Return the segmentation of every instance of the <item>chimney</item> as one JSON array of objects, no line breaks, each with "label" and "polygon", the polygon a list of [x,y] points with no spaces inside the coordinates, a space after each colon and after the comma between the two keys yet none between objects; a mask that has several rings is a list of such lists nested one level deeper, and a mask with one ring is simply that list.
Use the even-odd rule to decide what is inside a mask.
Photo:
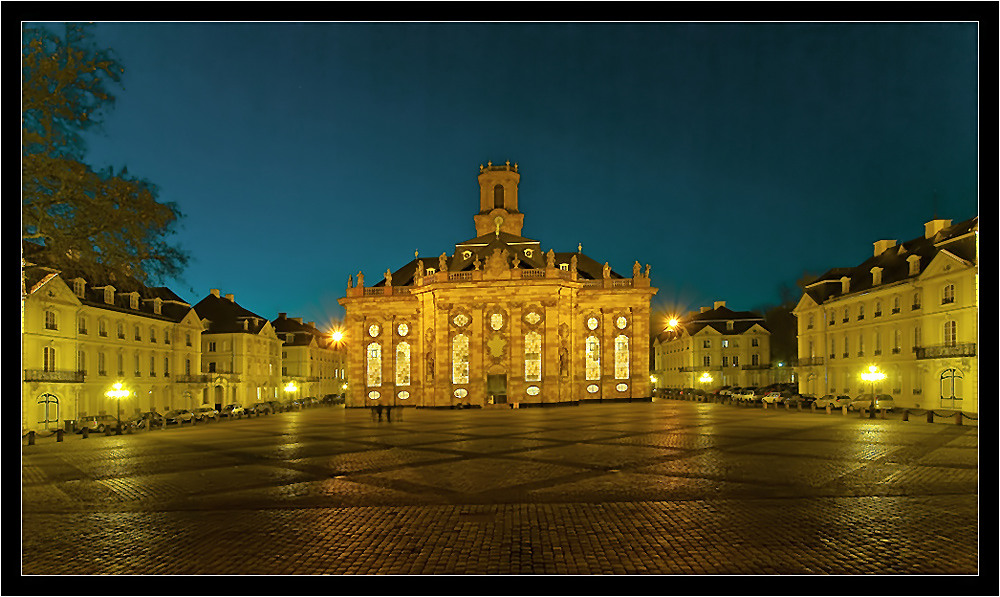
[{"label": "chimney", "polygon": [[306,325],[310,327],[315,328],[315,322],[311,321],[309,323],[308,321]]},{"label": "chimney", "polygon": [[226,293],[225,298],[232,302],[236,302],[234,300],[234,295],[232,294],[227,294]]},{"label": "chimney", "polygon": [[931,238],[943,229],[951,225],[951,220],[939,219],[934,219],[925,223],[925,238]]},{"label": "chimney", "polygon": [[882,254],[886,250],[896,245],[896,240],[890,240],[887,239],[883,240],[879,240],[874,243],[874,256],[876,257]]},{"label": "chimney", "polygon": [[290,318],[297,323],[302,324],[302,318],[300,317],[292,317],[294,318]]},{"label": "chimney", "polygon": [[711,308],[706,306],[700,308],[700,313],[703,313],[707,312],[712,309]]},{"label": "chimney", "polygon": [[846,294],[850,292],[850,277],[845,276],[840,279],[841,285],[841,293]]},{"label": "chimney", "polygon": [[281,312],[279,312],[278,318],[281,319],[286,319],[287,315],[287,313]]},{"label": "chimney", "polygon": [[220,297],[220,293],[219,289],[211,289],[210,292],[211,295],[216,297]]},{"label": "chimney", "polygon": [[727,302],[723,301],[716,301],[715,300],[713,309],[717,309],[721,307],[725,307]]}]

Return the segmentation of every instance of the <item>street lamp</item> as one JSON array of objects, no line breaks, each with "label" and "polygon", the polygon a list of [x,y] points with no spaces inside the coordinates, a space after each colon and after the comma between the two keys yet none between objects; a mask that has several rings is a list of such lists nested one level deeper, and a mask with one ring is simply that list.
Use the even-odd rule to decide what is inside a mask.
[{"label": "street lamp", "polygon": [[286,397],[297,391],[298,389],[294,381],[289,381],[287,385],[283,388],[286,393]]},{"label": "street lamp", "polygon": [[883,380],[886,378],[886,374],[879,369],[876,365],[870,365],[867,371],[861,374],[862,379],[871,383],[871,387],[872,391],[871,396],[871,401],[869,414],[869,418],[875,418],[875,383]]},{"label": "street lamp", "polygon": [[116,435],[121,435],[122,430],[121,427],[121,400],[128,397],[131,393],[127,390],[123,389],[123,385],[122,382],[117,382],[111,387],[113,388],[105,393],[106,397],[115,399],[117,403],[117,426]]}]

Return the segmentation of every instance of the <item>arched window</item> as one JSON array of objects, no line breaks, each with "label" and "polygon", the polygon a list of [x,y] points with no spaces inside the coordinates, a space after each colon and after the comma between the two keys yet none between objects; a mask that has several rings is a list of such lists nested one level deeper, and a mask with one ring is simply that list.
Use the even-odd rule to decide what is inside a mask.
[{"label": "arched window", "polygon": [[629,338],[625,335],[620,335],[615,338],[615,350],[614,354],[615,362],[615,379],[629,379]]},{"label": "arched window", "polygon": [[382,364],[381,351],[381,344],[374,342],[367,346],[367,385],[370,387],[376,387],[381,386],[382,382],[381,368]]},{"label": "arched window", "polygon": [[958,370],[950,367],[942,372],[940,378],[940,396],[941,400],[961,400],[961,384],[963,377],[962,373]]},{"label": "arched window", "polygon": [[600,380],[601,373],[600,354],[600,339],[595,336],[591,336],[586,339],[585,348],[585,374],[588,381]]},{"label": "arched window", "polygon": [[525,343],[525,381],[530,382],[536,382],[541,381],[542,340],[542,336],[537,332],[531,331],[525,334]]},{"label": "arched window", "polygon": [[495,185],[493,190],[494,194],[494,208],[504,208],[504,187],[499,184]]},{"label": "arched window", "polygon": [[395,369],[396,385],[406,386],[410,385],[410,345],[406,342],[400,342],[396,348],[396,360]]},{"label": "arched window", "polygon": [[464,334],[457,334],[452,341],[452,360],[453,372],[452,376],[454,384],[464,384],[469,383],[469,338]]}]

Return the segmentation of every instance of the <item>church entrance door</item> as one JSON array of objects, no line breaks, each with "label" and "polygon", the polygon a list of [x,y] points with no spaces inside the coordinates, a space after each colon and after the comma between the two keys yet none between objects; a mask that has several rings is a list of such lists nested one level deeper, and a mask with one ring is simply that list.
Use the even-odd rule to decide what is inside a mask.
[{"label": "church entrance door", "polygon": [[502,404],[507,402],[507,374],[487,374],[487,394],[488,398],[492,398],[492,403],[497,404]]}]

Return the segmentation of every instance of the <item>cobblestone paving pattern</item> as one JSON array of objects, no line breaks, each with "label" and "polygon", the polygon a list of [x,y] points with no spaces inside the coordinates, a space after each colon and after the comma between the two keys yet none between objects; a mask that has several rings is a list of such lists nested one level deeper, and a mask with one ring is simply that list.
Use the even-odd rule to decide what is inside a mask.
[{"label": "cobblestone paving pattern", "polygon": [[391,422],[373,421],[366,410],[321,407],[254,418],[116,436],[68,436],[61,444],[49,439],[22,448],[22,575],[130,574],[134,575],[513,574],[978,575],[978,431],[977,427],[860,418],[665,400],[652,403],[608,404],[511,410],[409,410]]}]

